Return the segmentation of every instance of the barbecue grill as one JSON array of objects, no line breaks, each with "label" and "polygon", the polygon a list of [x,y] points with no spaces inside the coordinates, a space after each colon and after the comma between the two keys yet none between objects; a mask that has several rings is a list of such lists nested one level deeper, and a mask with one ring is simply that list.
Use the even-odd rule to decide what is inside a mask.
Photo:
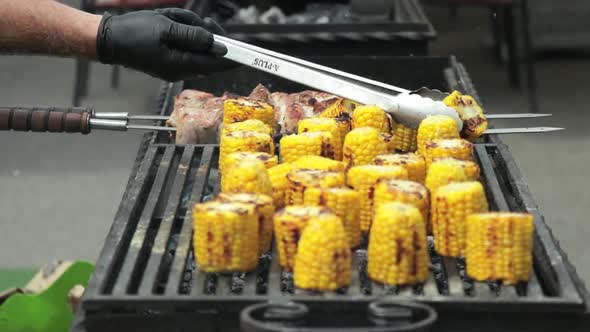
[{"label": "barbecue grill", "polygon": [[[414,301],[432,306],[439,313],[435,331],[549,331],[587,331],[590,327],[588,312],[590,300],[587,291],[547,226],[506,145],[496,135],[490,135],[476,144],[475,153],[482,170],[482,178],[492,210],[528,211],[535,217],[534,254],[534,271],[529,282],[507,287],[496,283],[473,282],[466,274],[464,260],[440,257],[434,251],[430,240],[431,273],[426,284],[412,287],[386,287],[371,282],[366,275],[366,248],[357,249],[353,256],[353,277],[349,288],[322,294],[294,289],[291,273],[281,271],[275,252],[262,255],[257,270],[251,273],[209,274],[195,269],[191,243],[192,233],[191,205],[210,199],[220,190],[217,166],[219,150],[217,145],[174,145],[165,133],[148,133],[144,137],[124,196],[84,297],[81,311],[74,331],[183,331],[197,328],[201,331],[238,330],[241,324],[244,331],[280,331],[287,327],[305,328],[309,331],[330,328],[334,331],[394,331],[399,321],[408,321],[411,315],[426,317],[429,313],[419,308],[391,309],[388,300]],[[311,59],[381,81],[396,83],[411,89],[425,85],[444,90],[459,90],[479,98],[464,67],[453,58],[435,57],[338,57]],[[220,94],[227,90],[238,93],[246,93],[259,82],[276,91],[298,91],[303,87],[248,68],[239,68],[231,72],[216,74],[205,79],[163,85],[157,104],[158,113],[170,114],[174,97],[184,88],[193,88]]]},{"label": "barbecue grill", "polygon": [[[334,22],[322,24],[312,23],[294,23],[254,24],[222,22],[224,28],[227,32],[229,37],[240,40],[273,50],[293,55],[369,55],[425,55],[429,53],[428,43],[436,37],[436,32],[424,12],[419,0],[398,0],[392,2],[393,8],[391,18],[376,21],[373,16],[353,22]],[[215,0],[209,0],[191,3],[189,8],[204,16],[215,16]]]}]

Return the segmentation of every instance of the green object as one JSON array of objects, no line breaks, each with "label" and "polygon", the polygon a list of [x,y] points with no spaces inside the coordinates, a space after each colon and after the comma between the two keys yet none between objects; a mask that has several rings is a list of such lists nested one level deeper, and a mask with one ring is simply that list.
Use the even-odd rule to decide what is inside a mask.
[{"label": "green object", "polygon": [[48,288],[40,294],[16,294],[5,301],[0,307],[0,331],[5,332],[67,332],[71,324],[74,317],[67,300],[68,291],[76,285],[82,285],[86,287],[94,267],[91,263],[79,261],[74,263]]},{"label": "green object", "polygon": [[37,268],[16,268],[14,269],[0,269],[0,292],[7,289],[14,288],[21,288],[25,286],[31,279],[35,275],[38,270]]}]

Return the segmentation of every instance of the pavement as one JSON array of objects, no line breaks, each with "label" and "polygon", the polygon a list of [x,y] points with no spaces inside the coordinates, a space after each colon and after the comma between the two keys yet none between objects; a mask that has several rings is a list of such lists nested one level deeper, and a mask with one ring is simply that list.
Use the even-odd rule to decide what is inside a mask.
[{"label": "pavement", "polygon": [[[124,190],[140,139],[140,133],[98,132],[89,135],[0,132],[0,226],[0,268],[39,266],[56,258],[96,260]],[[587,166],[590,162],[590,133],[586,126],[590,121],[587,99],[590,83],[586,77],[590,69],[589,58],[555,56],[539,60],[536,65],[539,90],[540,112],[555,114],[552,118],[495,123],[498,127],[547,125],[567,127],[565,132],[537,135],[506,135],[503,139],[509,145],[549,225],[585,281],[590,281],[590,255],[584,255],[589,246],[590,224],[587,220],[590,196]],[[524,93],[509,86],[505,67],[495,64],[489,44],[489,22],[484,11],[474,9],[460,10],[457,19],[450,20],[443,9],[436,8],[427,10],[440,34],[432,49],[433,54],[446,55],[455,54],[466,66],[489,113],[528,112]],[[32,56],[0,56],[0,105],[43,105],[68,106],[71,102],[75,64],[73,60]],[[120,88],[114,91],[109,85],[111,68],[95,63],[91,69],[89,96],[82,102],[101,111],[128,111],[134,113],[147,113],[152,106],[159,87],[159,81],[143,74],[122,69]]]}]

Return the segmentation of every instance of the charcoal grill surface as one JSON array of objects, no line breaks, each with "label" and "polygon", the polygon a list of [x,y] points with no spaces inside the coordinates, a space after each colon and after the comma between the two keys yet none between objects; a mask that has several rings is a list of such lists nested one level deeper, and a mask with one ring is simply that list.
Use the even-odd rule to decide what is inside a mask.
[{"label": "charcoal grill surface", "polygon": [[[281,271],[274,253],[263,255],[255,273],[224,275],[203,273],[195,269],[191,246],[192,222],[190,208],[194,203],[209,199],[220,189],[217,171],[218,146],[212,145],[171,145],[156,134],[147,134],[145,154],[130,182],[100,257],[83,301],[84,321],[87,331],[109,331],[149,329],[153,331],[176,331],[196,324],[204,330],[237,329],[239,311],[248,306],[260,302],[283,303],[290,301],[305,304],[310,310],[309,320],[342,327],[366,326],[367,305],[378,299],[405,299],[431,304],[440,312],[440,331],[496,330],[505,325],[504,331],[543,331],[558,324],[561,330],[588,331],[587,310],[587,293],[547,227],[506,146],[497,137],[477,143],[475,151],[492,210],[527,211],[535,216],[534,254],[534,270],[530,282],[507,287],[494,283],[475,283],[466,276],[464,261],[437,256],[430,245],[431,273],[425,285],[404,288],[386,287],[373,283],[366,277],[366,252],[362,247],[353,254],[353,277],[350,287],[331,293],[319,294],[294,289],[291,274]],[[374,78],[381,79],[395,72],[394,78],[405,78],[408,86],[412,86],[404,72],[396,70],[414,61],[423,65],[407,69],[417,81],[439,89],[457,89],[476,95],[462,66],[452,59],[433,58],[396,60],[375,59],[372,68],[380,68],[389,61],[389,70],[374,71]],[[207,80],[191,82],[185,86],[219,93],[223,89],[229,89],[225,76],[221,75]],[[160,103],[164,114],[169,113],[173,96],[182,89],[184,85],[172,84],[165,90],[166,98]],[[253,76],[246,86],[236,86],[236,92],[243,93],[260,81],[271,84],[269,77]],[[289,91],[300,88],[286,82],[273,81],[274,88]],[[422,71],[439,67],[438,71],[425,80],[421,79]],[[244,83],[249,73],[245,67],[246,72],[235,76],[237,84]]]}]

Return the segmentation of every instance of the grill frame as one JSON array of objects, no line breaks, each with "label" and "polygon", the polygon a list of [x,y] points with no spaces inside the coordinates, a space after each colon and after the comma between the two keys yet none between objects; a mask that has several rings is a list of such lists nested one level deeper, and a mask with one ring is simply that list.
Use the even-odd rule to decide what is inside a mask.
[{"label": "grill frame", "polygon": [[[154,170],[152,166],[152,161],[158,161],[158,153],[170,157],[178,150],[204,149],[211,158],[210,162],[199,162],[194,176],[186,169],[177,173],[181,179],[173,182],[169,187],[177,189],[182,185],[182,176],[189,175],[199,179],[192,188],[193,193],[203,193],[207,184],[202,177],[209,174],[209,166],[215,166],[216,153],[213,146],[187,146],[158,143],[158,133],[145,134],[127,189],[83,300],[84,320],[89,332],[94,325],[98,331],[110,325],[105,320],[129,322],[129,327],[137,327],[131,323],[138,318],[145,319],[146,315],[170,322],[169,327],[185,324],[187,318],[182,315],[190,312],[195,322],[214,318],[214,326],[224,326],[223,319],[236,320],[238,311],[248,305],[265,301],[280,302],[291,300],[305,304],[313,311],[337,310],[341,313],[364,312],[368,304],[380,297],[374,296],[356,296],[348,298],[332,294],[321,297],[304,293],[287,296],[272,293],[252,296],[218,295],[191,296],[168,293],[150,296],[121,294],[127,292],[127,281],[109,284],[105,278],[115,271],[123,272],[128,280],[133,279],[131,271],[135,268],[135,262],[126,264],[114,258],[121,257],[122,244],[128,241],[133,253],[131,257],[142,257],[137,248],[145,245],[144,241],[133,241],[131,232],[136,226],[129,222],[130,218],[148,224],[156,222],[140,206],[144,202],[167,215],[177,211],[178,206],[159,206],[156,198],[147,191],[147,186],[158,187],[165,182],[176,163],[185,164],[188,157],[183,151],[178,160]],[[588,294],[567,258],[553,237],[540,212],[508,149],[497,136],[493,136],[475,146],[486,185],[487,194],[495,198],[490,201],[492,207],[520,206],[517,210],[527,211],[535,216],[535,269],[543,275],[543,287],[549,292],[561,292],[562,297],[522,298],[517,302],[513,293],[501,292],[499,296],[476,297],[472,298],[443,296],[424,298],[403,294],[400,298],[422,301],[433,305],[437,310],[454,315],[466,312],[485,318],[490,312],[503,317],[511,317],[518,313],[520,319],[535,319],[542,328],[543,313],[552,313],[552,322],[562,321],[566,324],[565,316],[587,322]],[[478,97],[462,65],[451,58],[444,74],[449,89],[457,89]],[[162,94],[157,106],[162,114],[169,114],[173,98],[182,88],[183,84],[168,84],[163,86]],[[183,250],[190,250],[190,212],[185,212],[187,218],[180,232],[184,238],[179,240]],[[183,271],[177,268],[184,261],[175,256],[176,261],[172,261],[173,278],[169,278],[168,291],[174,290],[169,280],[178,279]],[[154,267],[159,257],[155,256],[144,264],[150,276],[154,276]],[[151,239],[160,243],[164,235],[150,234]],[[135,286],[142,293],[151,288],[140,283]],[[462,282],[457,274],[451,283],[455,287]],[[108,295],[101,290],[111,287],[116,293]],[[502,193],[509,189],[513,196],[507,200]],[[485,290],[486,284],[478,284],[476,291]],[[503,173],[502,177],[495,177],[494,168]],[[465,319],[451,326],[463,325],[470,319]],[[166,249],[159,245],[158,254]]]}]

